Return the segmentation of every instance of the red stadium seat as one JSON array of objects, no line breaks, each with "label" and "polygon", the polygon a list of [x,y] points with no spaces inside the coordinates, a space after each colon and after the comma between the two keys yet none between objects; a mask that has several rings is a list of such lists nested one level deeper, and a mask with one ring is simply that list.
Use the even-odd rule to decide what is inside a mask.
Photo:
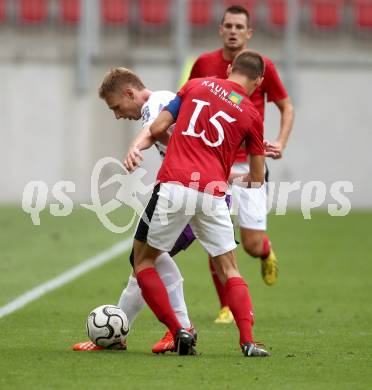
[{"label": "red stadium seat", "polygon": [[225,9],[229,7],[234,5],[238,5],[242,6],[247,9],[250,15],[250,19],[252,23],[256,20],[256,15],[255,8],[257,1],[258,0],[224,0],[223,4]]},{"label": "red stadium seat", "polygon": [[129,19],[129,0],[101,0],[101,15],[103,23],[107,25],[118,25],[127,23]]},{"label": "red stadium seat", "polygon": [[80,21],[81,9],[81,4],[80,0],[59,0],[60,14],[60,18],[63,23],[70,24],[75,24],[79,22]]},{"label": "red stadium seat", "polygon": [[160,26],[165,25],[169,23],[170,13],[170,6],[171,0],[139,0],[139,15],[141,23],[147,25],[155,25]]},{"label": "red stadium seat", "polygon": [[5,0],[0,0],[0,22],[5,20],[6,16],[6,5]]},{"label": "red stadium seat", "polygon": [[210,24],[213,18],[213,0],[191,0],[189,4],[189,21],[194,25],[201,26],[205,26]]},{"label": "red stadium seat", "polygon": [[27,23],[39,23],[44,22],[48,15],[48,7],[47,0],[19,0],[19,13],[21,21]]},{"label": "red stadium seat", "polygon": [[354,0],[352,4],[353,8],[353,17],[354,27],[359,30],[364,31],[372,31],[372,0]]},{"label": "red stadium seat", "polygon": [[314,28],[322,29],[331,30],[335,29],[340,26],[343,2],[343,0],[310,0],[310,4],[311,24]]},{"label": "red stadium seat", "polygon": [[285,0],[268,0],[267,4],[268,8],[267,10],[268,14],[268,21],[270,25],[276,28],[284,28],[287,22],[287,1]]}]

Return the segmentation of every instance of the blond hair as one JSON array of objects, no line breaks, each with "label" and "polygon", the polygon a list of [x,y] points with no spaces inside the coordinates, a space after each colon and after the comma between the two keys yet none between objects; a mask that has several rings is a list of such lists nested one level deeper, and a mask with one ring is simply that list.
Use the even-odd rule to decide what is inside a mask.
[{"label": "blond hair", "polygon": [[123,67],[116,67],[118,68],[113,68],[107,73],[105,75],[101,85],[98,90],[100,98],[104,99],[111,93],[115,93],[119,91],[124,86],[128,86],[133,87],[139,90],[145,89],[144,85],[140,78],[131,70]]}]

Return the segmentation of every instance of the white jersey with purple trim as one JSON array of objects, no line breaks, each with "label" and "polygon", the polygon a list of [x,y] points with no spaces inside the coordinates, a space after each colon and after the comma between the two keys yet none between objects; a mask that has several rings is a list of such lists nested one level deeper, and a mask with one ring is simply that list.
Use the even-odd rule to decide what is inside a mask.
[{"label": "white jersey with purple trim", "polygon": [[[142,127],[144,128],[151,125],[165,106],[167,106],[170,101],[174,99],[176,95],[172,92],[164,90],[162,91],[158,91],[152,92],[148,100],[143,106],[141,110],[142,120]],[[159,142],[156,142],[155,145],[162,159],[164,158],[166,152],[167,146]],[[168,131],[173,132],[173,125]]]}]

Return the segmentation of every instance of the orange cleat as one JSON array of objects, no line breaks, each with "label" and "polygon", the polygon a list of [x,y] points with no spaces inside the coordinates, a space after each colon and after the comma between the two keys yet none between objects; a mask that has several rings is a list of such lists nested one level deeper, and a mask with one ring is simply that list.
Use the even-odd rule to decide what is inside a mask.
[{"label": "orange cleat", "polygon": [[152,352],[157,354],[162,353],[164,353],[168,351],[173,352],[175,352],[175,348],[174,339],[172,333],[168,330],[162,338],[153,346],[152,351]]},{"label": "orange cleat", "polygon": [[[168,351],[171,352],[176,352],[176,348],[173,337],[172,333],[168,330],[165,334],[152,348],[152,352],[157,354],[162,353],[164,353]],[[197,334],[195,329],[192,325],[191,327],[186,329],[194,336],[195,342],[197,338]]]},{"label": "orange cleat", "polygon": [[[105,347],[99,346],[95,344],[91,341],[87,341],[85,342],[81,342],[73,345],[72,348],[75,351],[93,351],[111,349]],[[117,350],[125,350],[127,349],[127,345],[125,341],[124,343],[120,345],[121,346],[114,348]]]}]

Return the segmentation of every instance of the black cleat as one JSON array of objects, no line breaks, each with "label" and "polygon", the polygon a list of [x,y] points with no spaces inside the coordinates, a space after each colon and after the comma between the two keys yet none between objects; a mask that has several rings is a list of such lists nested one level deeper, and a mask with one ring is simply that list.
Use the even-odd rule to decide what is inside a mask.
[{"label": "black cleat", "polygon": [[195,340],[194,336],[190,332],[183,328],[181,328],[177,331],[176,336],[176,350],[179,355],[195,355],[196,351],[194,347],[196,343]]},{"label": "black cleat", "polygon": [[254,343],[247,342],[241,346],[244,356],[249,357],[267,357],[271,354],[260,346],[258,346]]}]

